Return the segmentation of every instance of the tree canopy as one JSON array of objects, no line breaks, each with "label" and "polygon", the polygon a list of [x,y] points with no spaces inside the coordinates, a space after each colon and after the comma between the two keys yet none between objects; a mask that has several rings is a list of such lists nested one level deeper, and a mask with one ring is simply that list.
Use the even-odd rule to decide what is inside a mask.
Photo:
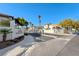
[{"label": "tree canopy", "polygon": [[23,18],[17,17],[19,18],[14,19],[16,20],[14,21],[22,26],[25,26],[23,25],[27,26],[28,24],[27,20],[26,20]]},{"label": "tree canopy", "polygon": [[59,24],[63,27],[67,27],[71,26],[73,28],[77,30],[79,27],[79,21],[78,21],[71,19],[66,19],[62,20]]}]

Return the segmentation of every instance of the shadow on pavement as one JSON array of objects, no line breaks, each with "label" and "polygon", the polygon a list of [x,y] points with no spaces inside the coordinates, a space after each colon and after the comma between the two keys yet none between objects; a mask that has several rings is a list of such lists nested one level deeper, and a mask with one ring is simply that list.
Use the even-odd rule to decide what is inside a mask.
[{"label": "shadow on pavement", "polygon": [[42,35],[39,33],[27,33],[30,35],[34,37],[40,37]]},{"label": "shadow on pavement", "polygon": [[35,42],[43,42],[40,37],[41,37],[41,34],[39,33],[29,33],[29,35],[31,35],[33,37]]}]

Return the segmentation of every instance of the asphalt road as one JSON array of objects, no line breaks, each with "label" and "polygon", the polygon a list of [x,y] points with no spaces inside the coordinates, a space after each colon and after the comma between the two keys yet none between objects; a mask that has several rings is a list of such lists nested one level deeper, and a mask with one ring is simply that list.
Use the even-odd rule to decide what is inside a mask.
[{"label": "asphalt road", "polygon": [[56,55],[61,56],[79,56],[79,35],[78,35],[71,40],[70,41],[61,52]]},{"label": "asphalt road", "polygon": [[[68,55],[67,53],[71,53],[71,54],[69,54],[69,55],[72,55],[72,53],[71,52],[69,52],[70,50],[66,49],[67,48],[66,46],[69,45],[70,46],[71,45],[73,47],[75,47],[72,43],[74,43],[75,42],[75,44],[79,44],[79,42],[78,43],[76,43],[74,39],[78,40],[79,36],[77,36],[75,38],[71,39],[71,37],[73,37],[73,36],[70,36],[70,38],[69,37],[68,38],[63,38],[61,37],[60,39],[59,38],[55,38],[55,39],[52,37],[41,36],[37,38],[41,39],[41,40],[46,40],[44,42],[40,42],[32,47],[32,46],[30,52],[27,54],[27,52],[25,52],[25,55],[28,55],[28,56],[58,56],[58,55]],[[68,39],[71,39],[71,40],[68,40]],[[77,51],[78,54],[79,52]],[[77,47],[76,48],[78,50]],[[73,42],[71,43],[71,42]],[[73,52],[72,50],[71,50]],[[65,53],[65,52],[67,52]],[[72,45],[73,45],[73,46]],[[77,45],[78,46],[78,45]],[[74,55],[74,54],[73,55]],[[76,55],[77,55],[77,54]]]},{"label": "asphalt road", "polygon": [[67,44],[67,41],[65,40],[58,40],[56,39],[54,40],[55,39],[44,42],[41,42],[35,45],[30,48],[31,49],[29,53],[26,52],[25,55],[26,57],[26,55],[31,56],[53,56],[57,55],[58,52],[62,50],[61,49]]},{"label": "asphalt road", "polygon": [[52,37],[48,37],[40,35],[42,34],[36,33],[30,33],[28,34],[34,38],[36,42],[44,42],[55,38]]},{"label": "asphalt road", "polygon": [[[67,35],[64,39],[62,36],[59,38],[60,37],[54,38],[52,34],[52,37],[50,36],[51,37],[47,36],[39,36],[39,34],[37,33],[32,33],[27,36],[25,36],[24,40],[19,43],[16,44],[10,47],[8,47],[0,51],[0,55],[4,55],[8,56],[15,55],[28,56],[26,55],[31,56],[59,56],[66,55],[64,56],[69,55],[79,55],[79,36],[74,37],[76,38],[70,39],[75,36],[71,36],[67,37]],[[35,37],[37,41],[34,40]],[[16,52],[18,53],[13,53]]]}]

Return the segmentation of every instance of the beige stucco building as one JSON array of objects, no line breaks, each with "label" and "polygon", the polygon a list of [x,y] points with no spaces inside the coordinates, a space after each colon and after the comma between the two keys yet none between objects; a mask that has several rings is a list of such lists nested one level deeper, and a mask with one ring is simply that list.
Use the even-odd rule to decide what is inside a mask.
[{"label": "beige stucco building", "polygon": [[61,25],[57,24],[47,24],[46,26],[45,24],[43,31],[44,29],[44,33],[51,33],[51,34],[55,33],[59,34],[57,33],[64,33],[64,29]]}]

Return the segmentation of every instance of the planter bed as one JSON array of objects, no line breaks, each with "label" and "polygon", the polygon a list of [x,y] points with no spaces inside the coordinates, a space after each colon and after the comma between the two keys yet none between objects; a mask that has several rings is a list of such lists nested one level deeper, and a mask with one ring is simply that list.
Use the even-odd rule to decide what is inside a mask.
[{"label": "planter bed", "polygon": [[2,49],[15,44],[23,40],[24,38],[24,36],[22,36],[13,40],[7,40],[3,42],[4,41],[0,42],[0,49]]}]

